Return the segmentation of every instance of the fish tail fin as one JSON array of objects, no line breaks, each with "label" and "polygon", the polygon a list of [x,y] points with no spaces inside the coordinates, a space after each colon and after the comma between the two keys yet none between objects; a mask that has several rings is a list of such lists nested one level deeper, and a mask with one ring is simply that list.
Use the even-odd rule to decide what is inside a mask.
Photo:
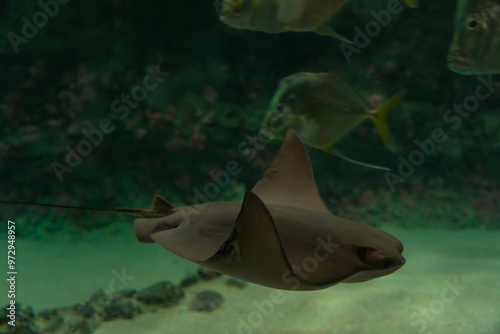
[{"label": "fish tail fin", "polygon": [[332,37],[337,39],[348,44],[354,44],[354,42],[336,32],[330,27],[325,25],[321,25],[321,26],[316,27],[314,31],[315,32],[320,35]]},{"label": "fish tail fin", "polygon": [[335,149],[331,147],[327,147],[329,148],[323,148],[323,150],[340,158],[352,163],[366,167],[375,169],[379,170],[390,171],[392,170],[389,168],[383,167],[361,162],[347,157]]},{"label": "fish tail fin", "polygon": [[385,144],[393,152],[394,148],[389,128],[386,120],[386,116],[388,112],[395,108],[405,95],[408,90],[402,90],[393,96],[386,102],[382,105],[374,110],[371,111],[371,116]]},{"label": "fish tail fin", "polygon": [[54,208],[63,209],[77,210],[90,211],[111,213],[132,215],[144,217],[157,217],[166,216],[175,209],[174,206],[163,199],[160,196],[156,195],[153,201],[152,209],[117,208],[113,209],[107,208],[101,208],[83,207],[75,206],[59,205],[39,203],[26,202],[12,201],[6,201],[0,200],[0,204],[15,205],[33,206]]}]

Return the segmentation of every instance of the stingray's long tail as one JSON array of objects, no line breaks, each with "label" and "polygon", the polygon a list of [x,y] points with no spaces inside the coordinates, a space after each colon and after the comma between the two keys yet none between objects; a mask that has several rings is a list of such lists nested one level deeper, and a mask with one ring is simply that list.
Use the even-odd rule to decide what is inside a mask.
[{"label": "stingray's long tail", "polygon": [[119,214],[123,214],[134,215],[144,217],[148,216],[147,212],[152,210],[139,209],[121,208],[112,209],[104,208],[100,208],[82,207],[76,206],[58,205],[38,203],[25,202],[15,201],[6,201],[0,200],[0,204],[14,205],[33,206],[54,208],[76,210],[91,211],[112,213]]}]

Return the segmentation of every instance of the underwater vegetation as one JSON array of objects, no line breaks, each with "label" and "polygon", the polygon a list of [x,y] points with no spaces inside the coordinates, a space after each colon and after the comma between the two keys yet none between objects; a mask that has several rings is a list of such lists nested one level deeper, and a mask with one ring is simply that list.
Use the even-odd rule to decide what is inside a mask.
[{"label": "underwater vegetation", "polygon": [[[352,159],[390,168],[392,174],[357,166],[317,150],[309,150],[318,186],[327,207],[337,215],[378,226],[388,223],[406,227],[438,227],[456,229],[475,227],[496,229],[500,226],[498,166],[499,162],[499,92],[497,76],[461,76],[447,69],[446,58],[453,38],[456,1],[425,2],[417,9],[405,8],[362,47],[347,62],[338,40],[317,34],[288,32],[274,34],[234,29],[221,23],[216,10],[208,14],[205,7],[152,1],[137,5],[121,1],[60,4],[59,13],[14,49],[7,37],[0,44],[0,176],[2,180],[2,199],[90,207],[149,206],[150,194],[159,194],[180,206],[198,200],[238,200],[260,177],[280,145],[280,141],[262,142],[257,135],[280,80],[296,72],[336,72],[372,109],[381,106],[393,93],[405,88],[408,92],[403,102],[388,115],[387,122],[397,151],[391,152],[386,149],[372,124],[363,122],[334,146]],[[85,229],[106,228],[123,224],[120,218],[37,208],[2,206],[1,217],[23,216],[27,226],[20,234],[36,236],[58,232],[78,233]],[[351,41],[375,18],[370,11],[378,13],[387,8],[387,1],[359,1],[351,0],[332,19],[333,30]],[[35,2],[20,0],[3,4],[0,30],[6,37],[11,31],[21,37],[25,22],[42,9]],[[240,160],[243,172],[235,176],[226,184],[218,185],[216,175],[226,169],[227,160]],[[489,96],[474,106],[469,98],[480,84]],[[217,185],[212,198],[204,194],[203,186],[213,183]],[[436,13],[425,17],[427,24],[422,24],[421,12]]]}]

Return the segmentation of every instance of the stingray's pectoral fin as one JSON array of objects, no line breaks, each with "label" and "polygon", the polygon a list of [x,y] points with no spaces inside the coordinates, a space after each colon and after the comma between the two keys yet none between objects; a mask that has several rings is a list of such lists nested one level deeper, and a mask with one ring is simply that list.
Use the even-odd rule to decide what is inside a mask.
[{"label": "stingray's pectoral fin", "polygon": [[202,262],[208,260],[216,254],[220,247],[230,234],[230,228],[229,230],[216,226],[212,228],[203,221],[185,221],[179,224],[174,221],[172,225],[166,218],[151,218],[147,219],[137,219],[135,225],[136,235],[141,242],[150,242],[149,239],[157,243],[164,248],[179,256],[194,262]]},{"label": "stingray's pectoral fin", "polygon": [[320,35],[333,37],[343,42],[350,44],[354,44],[354,42],[343,36],[334,31],[332,28],[326,25],[323,25],[316,27],[314,31],[315,32]]},{"label": "stingray's pectoral fin", "polygon": [[356,164],[370,168],[387,171],[391,171],[391,169],[389,168],[383,167],[361,162],[347,157],[332,147],[326,147],[322,149],[328,153],[338,156],[340,158],[350,162]]},{"label": "stingray's pectoral fin", "polygon": [[[288,269],[288,262],[276,227],[270,213],[260,198],[251,191],[247,191],[245,195],[241,210],[235,224],[236,239],[235,242],[238,245],[241,261],[254,267],[258,266],[269,267],[265,270],[272,270],[275,265],[281,266],[284,270]],[[274,258],[277,262],[267,261]],[[273,262],[271,267],[270,262]]]},{"label": "stingray's pectoral fin", "polygon": [[[265,205],[258,196],[251,191],[247,191],[245,195],[241,209],[235,224],[234,230],[231,236],[217,255],[217,261],[226,267],[219,267],[221,271],[234,276],[248,281],[267,286],[276,286],[281,284],[283,275],[292,271],[286,255],[276,226],[268,210]],[[227,257],[231,260],[229,262],[223,259]],[[231,253],[222,250],[232,250]]]},{"label": "stingray's pectoral fin", "polygon": [[[206,208],[199,210],[192,207],[183,207],[172,209],[161,217],[157,218],[147,218],[137,219],[135,223],[135,230],[137,238],[142,242],[155,242],[175,254],[191,261],[199,263],[206,261],[213,257],[230,237],[235,225],[236,211],[233,215],[230,209],[221,207],[217,210],[212,209],[209,205]],[[156,196],[153,207],[162,199]]]}]

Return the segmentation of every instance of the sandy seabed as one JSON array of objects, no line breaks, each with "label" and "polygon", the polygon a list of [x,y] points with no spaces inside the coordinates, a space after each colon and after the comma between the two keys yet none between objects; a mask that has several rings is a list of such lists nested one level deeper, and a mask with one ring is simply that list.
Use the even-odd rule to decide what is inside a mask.
[{"label": "sandy seabed", "polygon": [[[95,333],[189,334],[202,333],[211,334],[256,333],[399,333],[435,333],[500,334],[500,232],[475,231],[407,230],[388,228],[385,230],[399,238],[405,246],[406,265],[394,274],[361,284],[342,284],[323,290],[311,292],[284,291],[271,303],[272,297],[276,290],[251,284],[243,289],[226,286],[223,278],[197,284],[186,289],[186,298],[177,306],[138,316],[132,320],[117,320],[102,323]],[[45,309],[71,305],[85,300],[99,289],[114,286],[140,289],[162,280],[168,280],[177,283],[190,272],[195,272],[198,266],[174,255],[155,244],[139,244],[132,233],[105,238],[101,237],[83,241],[72,241],[62,238],[41,241],[18,239],[16,245],[18,266],[17,287],[17,301],[30,305],[37,311]],[[187,311],[186,306],[194,294],[205,289],[215,289],[224,296],[225,301],[221,308],[211,313]],[[125,273],[129,279],[121,281],[114,279],[118,273]]]}]

